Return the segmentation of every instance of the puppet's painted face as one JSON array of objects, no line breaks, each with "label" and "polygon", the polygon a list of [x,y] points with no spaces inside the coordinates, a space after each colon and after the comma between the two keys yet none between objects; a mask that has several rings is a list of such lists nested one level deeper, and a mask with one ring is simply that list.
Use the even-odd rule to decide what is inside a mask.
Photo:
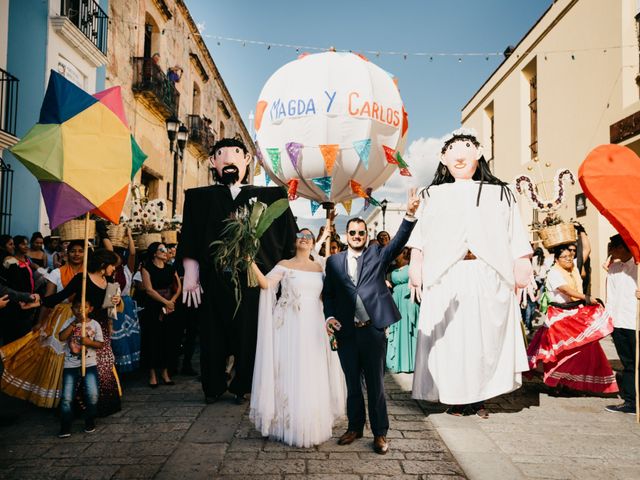
[{"label": "puppet's painted face", "polygon": [[245,176],[250,159],[250,154],[245,154],[241,147],[231,146],[229,147],[221,147],[214,152],[214,156],[209,159],[216,170],[220,183],[227,185],[233,185],[241,181]]},{"label": "puppet's painted face", "polygon": [[448,145],[445,151],[441,156],[441,162],[446,166],[450,173],[456,180],[463,179],[471,179],[477,169],[478,161],[481,156],[480,148],[475,146],[470,140],[458,140]]}]

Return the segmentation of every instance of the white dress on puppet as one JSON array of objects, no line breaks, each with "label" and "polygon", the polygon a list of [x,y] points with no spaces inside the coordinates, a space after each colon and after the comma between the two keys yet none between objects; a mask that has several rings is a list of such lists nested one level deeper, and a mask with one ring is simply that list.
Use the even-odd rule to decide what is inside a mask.
[{"label": "white dress on puppet", "polygon": [[[521,327],[521,314],[515,293],[514,260],[531,254],[531,248],[515,200],[506,198],[501,186],[484,183],[477,207],[479,183],[468,179],[429,187],[418,223],[408,244],[423,251],[423,287],[412,394],[414,398],[457,405],[474,403],[515,390],[521,386],[521,372],[529,370]],[[463,260],[469,250],[477,259]]]},{"label": "white dress on puppet", "polygon": [[[326,331],[322,303],[320,297],[323,285],[323,273],[296,270],[277,265],[267,276],[270,287],[260,292],[258,336],[249,417],[261,434],[297,447],[308,447],[322,443],[331,437],[334,420],[345,413],[346,387],[337,352],[331,351]],[[281,284],[281,296],[276,300],[277,284]]]}]

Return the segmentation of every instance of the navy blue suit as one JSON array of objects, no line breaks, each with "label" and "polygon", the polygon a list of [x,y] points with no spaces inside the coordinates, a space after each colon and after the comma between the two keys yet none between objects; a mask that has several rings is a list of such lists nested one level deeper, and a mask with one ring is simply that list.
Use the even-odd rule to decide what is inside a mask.
[{"label": "navy blue suit", "polygon": [[[371,428],[374,435],[386,435],[389,425],[383,384],[386,346],[385,328],[400,319],[400,314],[385,283],[385,276],[389,265],[402,252],[416,223],[404,219],[395,236],[386,247],[375,245],[364,250],[357,261],[357,284],[354,283],[348,273],[347,260],[347,252],[342,252],[328,258],[326,265],[326,273],[323,291],[323,301],[325,318],[334,317],[341,323],[341,329],[336,334],[339,356],[346,380],[348,393],[347,401],[348,431],[362,431],[365,423],[364,399],[360,380],[361,372],[364,372],[368,395],[368,406]],[[371,325],[361,328],[354,327],[354,319],[357,295],[359,296],[371,321]]]}]

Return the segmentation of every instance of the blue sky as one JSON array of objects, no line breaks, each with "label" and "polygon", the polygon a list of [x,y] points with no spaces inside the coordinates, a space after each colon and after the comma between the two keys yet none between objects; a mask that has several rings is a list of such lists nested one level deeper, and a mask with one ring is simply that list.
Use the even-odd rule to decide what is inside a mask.
[{"label": "blue sky", "polygon": [[459,126],[461,108],[501,62],[502,57],[456,57],[415,57],[411,52],[501,52],[509,45],[515,45],[551,4],[551,0],[410,0],[382,1],[376,0],[268,1],[224,0],[185,0],[194,19],[202,28],[202,34],[239,111],[246,121],[266,80],[281,66],[297,57],[295,49],[259,46],[217,40],[209,36],[231,37],[269,42],[324,47],[334,46],[339,50],[366,51],[400,51],[409,53],[406,60],[402,56],[366,55],[375,63],[398,77],[401,94],[409,115],[408,152],[415,151]]}]

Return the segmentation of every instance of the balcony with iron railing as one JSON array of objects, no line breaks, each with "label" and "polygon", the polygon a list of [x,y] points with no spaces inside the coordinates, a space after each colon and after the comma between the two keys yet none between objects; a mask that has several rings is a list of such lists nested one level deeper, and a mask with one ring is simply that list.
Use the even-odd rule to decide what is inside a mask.
[{"label": "balcony with iron railing", "polygon": [[101,52],[106,55],[107,51],[108,25],[108,16],[95,0],[61,0],[61,16],[68,18],[84,35],[88,39],[92,42],[95,47]]},{"label": "balcony with iron railing", "polygon": [[109,18],[107,14],[103,11],[95,0],[60,0],[60,10],[59,15],[54,15],[50,18],[52,29],[83,57],[96,67],[107,64],[107,45]]},{"label": "balcony with iron railing", "polygon": [[16,133],[16,129],[18,105],[18,92],[19,80],[8,72],[0,68],[0,149],[9,147],[17,142]]},{"label": "balcony with iron railing", "polygon": [[214,134],[204,118],[198,115],[187,115],[187,126],[189,133],[189,145],[194,147],[203,155],[208,156],[214,144]]},{"label": "balcony with iron railing", "polygon": [[173,82],[169,80],[165,74],[152,58],[142,57],[135,57],[132,59],[134,72],[132,89],[136,96],[145,101],[149,107],[157,112],[160,116],[164,118],[178,115],[179,101],[180,95]]}]

